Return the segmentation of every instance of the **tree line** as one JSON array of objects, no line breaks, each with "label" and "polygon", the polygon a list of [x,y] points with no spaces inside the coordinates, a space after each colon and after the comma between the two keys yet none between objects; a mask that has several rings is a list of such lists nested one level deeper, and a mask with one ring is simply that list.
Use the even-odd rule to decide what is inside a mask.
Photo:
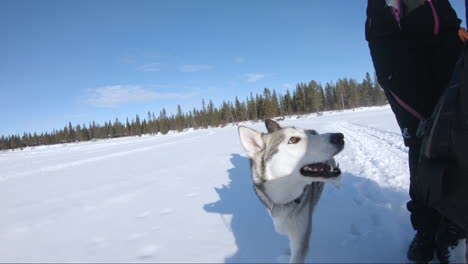
[{"label": "tree line", "polygon": [[198,129],[203,128],[223,126],[227,124],[251,120],[259,120],[282,116],[313,113],[319,113],[323,111],[351,109],[358,107],[383,105],[387,103],[383,91],[377,82],[372,80],[368,72],[361,83],[353,79],[341,78],[334,83],[327,83],[325,87],[313,80],[307,83],[298,83],[293,91],[288,90],[283,94],[279,94],[274,90],[264,88],[262,94],[251,95],[242,100],[236,97],[234,102],[224,101],[217,107],[210,99],[207,103],[203,99],[201,103],[201,108],[183,112],[180,105],[178,105],[176,114],[171,115],[163,108],[156,117],[155,112],[148,112],[145,118],[136,115],[134,119],[122,121],[118,119],[108,121],[101,125],[95,122],[75,126],[70,122],[62,129],[52,131],[39,134],[26,132],[22,135],[0,136],[0,150],[73,142],[87,141],[97,139],[114,138],[128,136],[140,136],[144,134],[167,134],[170,130],[182,131],[188,128]]}]

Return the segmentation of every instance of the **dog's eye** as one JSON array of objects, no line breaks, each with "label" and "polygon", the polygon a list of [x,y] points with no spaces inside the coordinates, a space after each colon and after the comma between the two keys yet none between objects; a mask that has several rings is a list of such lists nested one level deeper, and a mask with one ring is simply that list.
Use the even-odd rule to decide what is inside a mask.
[{"label": "dog's eye", "polygon": [[291,137],[288,142],[288,144],[295,144],[299,142],[300,140],[300,138],[298,137]]}]

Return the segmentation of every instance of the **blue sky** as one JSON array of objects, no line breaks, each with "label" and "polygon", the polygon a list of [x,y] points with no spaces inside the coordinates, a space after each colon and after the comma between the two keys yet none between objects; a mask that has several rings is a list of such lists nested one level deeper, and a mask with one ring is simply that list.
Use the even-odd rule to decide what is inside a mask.
[{"label": "blue sky", "polygon": [[[0,135],[50,131],[62,128],[70,121],[75,125],[95,121],[102,124],[107,120],[134,118],[137,113],[144,118],[149,110],[157,115],[163,106],[172,114],[180,103],[184,112],[201,105],[202,98],[211,99],[217,106],[224,100],[234,100],[235,96],[243,99],[251,93],[261,93],[264,87],[283,92],[294,87],[296,83],[315,80],[324,84],[342,77],[362,79],[366,72],[374,72],[364,33],[365,11],[367,0],[287,1],[265,0],[248,0],[210,1],[204,0],[106,1],[44,1],[1,0],[0,5],[0,88],[1,94]],[[451,0],[460,18],[464,15],[464,0]]]}]

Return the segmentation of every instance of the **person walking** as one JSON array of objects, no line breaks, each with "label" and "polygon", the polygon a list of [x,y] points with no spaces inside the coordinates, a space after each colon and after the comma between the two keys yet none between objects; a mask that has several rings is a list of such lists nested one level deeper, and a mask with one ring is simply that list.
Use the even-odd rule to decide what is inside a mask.
[{"label": "person walking", "polygon": [[[429,117],[444,89],[449,82],[457,60],[463,47],[463,41],[468,39],[468,32],[459,26],[461,22],[448,0],[368,0],[365,33],[378,81],[384,90],[385,94],[401,130],[404,142],[408,148],[410,180],[409,193],[411,199],[407,204],[412,225],[416,232],[407,252],[408,259],[419,263],[433,260],[434,252],[441,263],[448,263],[453,262],[452,251],[456,249],[466,250],[465,238],[467,234],[463,229],[425,204],[423,194],[419,191],[418,186],[425,181],[424,177],[418,174],[418,159],[421,146],[421,141],[415,136],[420,121]],[[463,252],[463,260],[454,260],[467,263]]]}]

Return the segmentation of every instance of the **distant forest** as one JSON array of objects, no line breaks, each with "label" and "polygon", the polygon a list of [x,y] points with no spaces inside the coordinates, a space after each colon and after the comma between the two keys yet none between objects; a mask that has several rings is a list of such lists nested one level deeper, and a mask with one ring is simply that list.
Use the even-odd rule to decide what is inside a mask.
[{"label": "distant forest", "polygon": [[224,101],[217,107],[210,99],[207,104],[203,99],[199,110],[195,108],[187,112],[183,112],[179,104],[176,114],[169,116],[164,108],[156,116],[154,112],[148,112],[145,118],[138,116],[131,120],[122,121],[117,119],[100,124],[93,121],[88,124],[72,125],[71,122],[62,129],[39,134],[26,132],[22,135],[0,136],[0,150],[73,142],[87,141],[97,139],[114,138],[128,136],[140,136],[144,134],[166,134],[171,130],[183,131],[188,128],[198,129],[203,128],[223,126],[228,124],[250,120],[259,120],[290,115],[299,115],[311,113],[319,113],[323,111],[351,109],[358,107],[383,105],[387,103],[383,91],[376,80],[372,81],[368,72],[361,83],[353,79],[343,78],[338,79],[336,83],[327,83],[324,87],[315,81],[297,84],[295,88],[291,93],[288,89],[284,95],[264,87],[263,94],[251,95],[242,100],[236,97],[234,102]]}]

